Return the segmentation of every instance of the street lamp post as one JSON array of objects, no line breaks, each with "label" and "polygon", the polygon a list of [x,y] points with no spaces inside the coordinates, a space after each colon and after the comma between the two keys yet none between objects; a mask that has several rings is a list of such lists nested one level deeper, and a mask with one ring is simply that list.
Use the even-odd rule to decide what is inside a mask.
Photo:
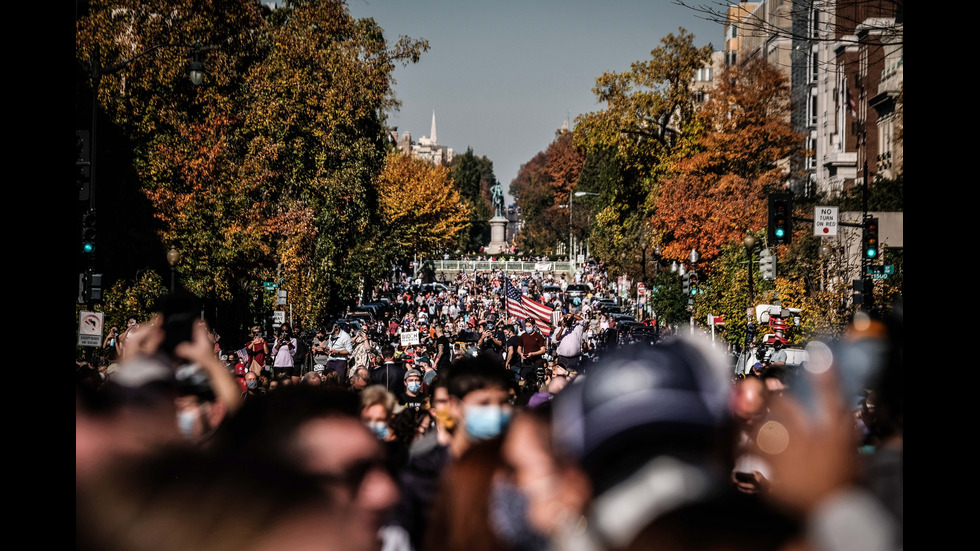
[{"label": "street lamp post", "polygon": [[583,197],[587,195],[596,196],[600,195],[597,193],[581,191],[569,194],[569,245],[570,261],[575,262],[572,258],[575,253],[574,248],[573,225],[573,196]]},{"label": "street lamp post", "polygon": [[754,297],[753,282],[752,259],[753,250],[756,244],[756,238],[749,232],[743,240],[743,244],[746,250],[748,261],[748,276],[747,274],[750,306],[752,300]]},{"label": "street lamp post", "polygon": [[[88,166],[89,170],[88,183],[89,187],[88,200],[88,211],[94,214],[96,205],[95,197],[97,188],[97,163],[98,113],[98,101],[100,85],[103,76],[112,74],[123,69],[136,60],[156,51],[166,48],[190,48],[193,53],[193,60],[188,67],[190,80],[196,87],[203,82],[205,68],[201,58],[204,52],[216,48],[212,46],[201,46],[199,42],[195,44],[166,44],[153,46],[131,57],[125,58],[118,62],[109,66],[103,66],[100,59],[98,48],[96,47],[89,61],[90,65],[88,69],[92,80],[91,118],[88,149],[89,153]],[[88,270],[94,270],[94,256],[90,256]]]},{"label": "street lamp post", "polygon": [[170,292],[172,296],[175,292],[175,264],[179,261],[180,255],[176,248],[172,247],[168,252],[166,256],[168,262],[170,266],[171,277]]}]

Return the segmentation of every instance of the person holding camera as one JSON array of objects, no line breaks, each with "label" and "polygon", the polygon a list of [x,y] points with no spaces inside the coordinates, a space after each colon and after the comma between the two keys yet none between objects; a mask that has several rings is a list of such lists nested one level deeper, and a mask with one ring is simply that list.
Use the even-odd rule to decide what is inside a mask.
[{"label": "person holding camera", "polygon": [[295,368],[294,362],[294,358],[297,348],[297,340],[293,335],[289,325],[284,323],[281,327],[277,337],[275,345],[273,349],[274,355],[274,361],[273,366],[276,377],[287,377],[291,378],[293,383],[299,383],[300,379],[299,375]]},{"label": "person holding camera", "polygon": [[118,327],[112,326],[103,344],[103,347],[106,351],[106,359],[111,362],[117,360],[119,351],[118,347],[119,339]]},{"label": "person holding camera", "polygon": [[339,322],[333,324],[330,335],[328,339],[326,352],[328,356],[326,367],[336,372],[341,381],[348,381],[348,361],[353,351],[353,345],[351,337],[344,326]]},{"label": "person holding camera", "polygon": [[327,352],[329,348],[325,331],[322,327],[317,329],[315,336],[312,342],[312,348],[314,367],[314,371],[323,371],[329,360],[329,356]]},{"label": "person holding camera", "polygon": [[579,316],[568,314],[563,317],[561,325],[553,338],[556,344],[557,363],[569,371],[579,371],[582,343],[586,322]]},{"label": "person holding camera", "polygon": [[268,343],[262,336],[260,326],[254,326],[251,332],[252,340],[247,343],[246,348],[248,358],[247,361],[248,370],[257,375],[261,374],[265,367],[265,358],[269,351]]},{"label": "person holding camera", "polygon": [[504,337],[500,330],[496,334],[488,328],[488,322],[482,318],[478,323],[479,338],[476,344],[481,352],[487,352],[500,356],[503,348]]}]

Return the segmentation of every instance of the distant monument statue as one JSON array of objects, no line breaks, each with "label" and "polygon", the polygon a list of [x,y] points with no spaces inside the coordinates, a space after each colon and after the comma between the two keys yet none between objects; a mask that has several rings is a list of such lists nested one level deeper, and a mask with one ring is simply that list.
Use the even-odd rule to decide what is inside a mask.
[{"label": "distant monument statue", "polygon": [[509,220],[503,215],[505,210],[502,186],[498,180],[491,187],[491,202],[495,216],[489,222],[491,229],[491,241],[486,250],[491,254],[499,254],[507,249],[506,236],[506,227]]},{"label": "distant monument statue", "polygon": [[491,201],[495,217],[503,216],[503,213],[505,208],[502,187],[499,181],[496,181],[492,187],[491,185]]}]

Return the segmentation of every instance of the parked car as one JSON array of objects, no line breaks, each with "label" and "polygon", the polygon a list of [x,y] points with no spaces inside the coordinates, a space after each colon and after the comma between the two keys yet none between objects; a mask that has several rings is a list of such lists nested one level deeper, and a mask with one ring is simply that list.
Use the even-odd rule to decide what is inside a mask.
[{"label": "parked car", "polygon": [[569,298],[584,298],[590,291],[589,287],[584,284],[571,284],[567,286],[566,292]]}]

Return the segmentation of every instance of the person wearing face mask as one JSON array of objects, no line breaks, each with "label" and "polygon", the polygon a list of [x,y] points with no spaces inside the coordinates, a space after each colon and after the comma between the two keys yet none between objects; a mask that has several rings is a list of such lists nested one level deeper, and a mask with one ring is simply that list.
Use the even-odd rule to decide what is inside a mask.
[{"label": "person wearing face mask", "polygon": [[223,402],[217,399],[205,372],[195,366],[193,370],[188,369],[188,374],[182,377],[179,371],[177,377],[178,381],[177,394],[175,401],[177,412],[177,424],[180,434],[189,441],[199,445],[208,440],[227,415],[228,411]]},{"label": "person wearing face mask", "polygon": [[528,318],[525,322],[525,332],[519,337],[518,344],[518,352],[522,363],[521,372],[521,377],[526,379],[529,373],[534,373],[536,368],[543,365],[543,357],[546,352],[546,343],[544,337],[537,329],[534,318]]},{"label": "person wearing face mask", "polygon": [[422,391],[422,375],[420,371],[416,369],[411,369],[406,372],[404,379],[405,385],[405,391],[400,394],[398,398],[400,404],[405,407],[417,411],[421,409],[425,396]]},{"label": "person wearing face mask", "polygon": [[264,395],[265,392],[259,382],[258,375],[250,371],[246,373],[245,378],[246,389],[242,396],[243,400],[246,401]]},{"label": "person wearing face mask", "polygon": [[415,549],[419,549],[424,541],[440,478],[447,467],[479,443],[498,438],[509,424],[512,409],[508,389],[508,376],[498,357],[484,354],[473,357],[465,357],[452,364],[446,372],[440,372],[440,376],[446,376],[446,392],[437,384],[433,394],[434,407],[444,398],[446,403],[436,414],[442,429],[448,433],[448,443],[438,442],[417,453],[412,452],[401,476],[402,499],[392,523],[407,531]]}]

